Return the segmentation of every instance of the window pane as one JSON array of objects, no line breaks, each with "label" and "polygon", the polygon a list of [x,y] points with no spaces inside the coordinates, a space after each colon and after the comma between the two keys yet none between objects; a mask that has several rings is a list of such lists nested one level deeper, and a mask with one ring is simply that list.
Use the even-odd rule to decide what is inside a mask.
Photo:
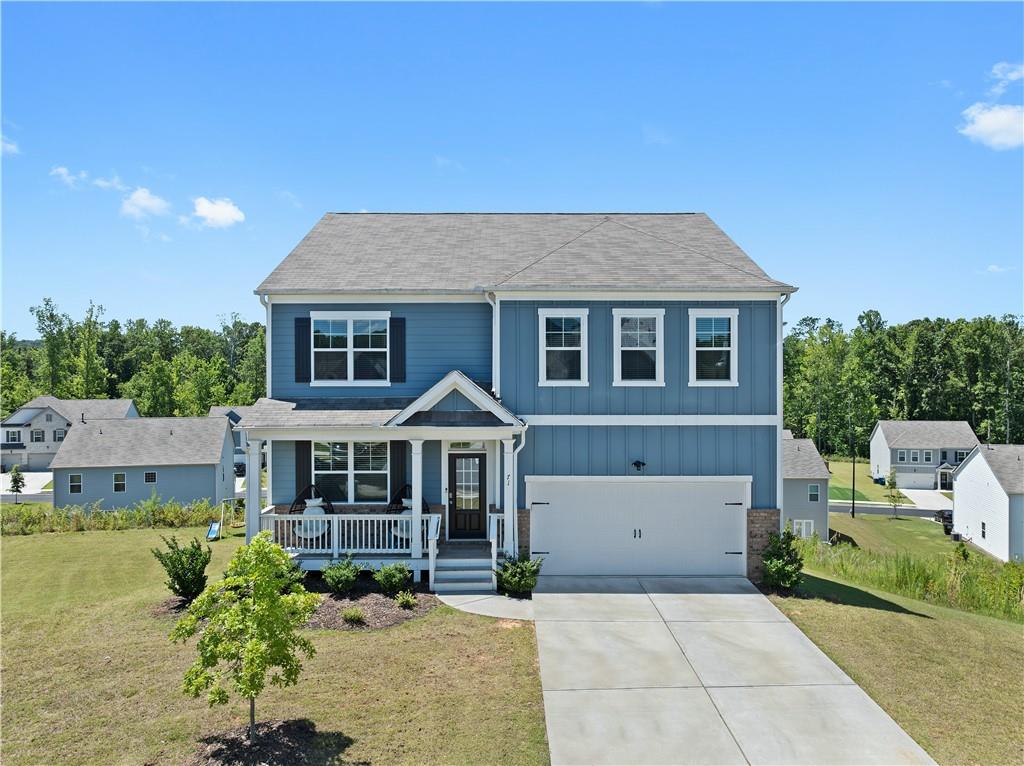
[{"label": "window pane", "polygon": [[730,347],[731,343],[730,320],[727,318],[715,318],[714,324],[713,346],[717,348],[726,348]]},{"label": "window pane", "polygon": [[639,329],[639,319],[636,317],[620,317],[620,330],[623,332],[637,332]]},{"label": "window pane", "polygon": [[355,473],[355,501],[360,502],[385,502],[388,498],[387,486],[389,481],[386,473]]},{"label": "window pane", "polygon": [[347,380],[347,366],[348,352],[322,351],[315,351],[314,356],[314,380]]},{"label": "window pane", "polygon": [[330,470],[331,466],[331,462],[330,445],[326,443],[315,442],[313,447],[314,457],[314,470]]},{"label": "window pane", "polygon": [[334,471],[348,471],[348,442],[335,442],[330,444],[331,464],[330,469]]},{"label": "window pane", "polygon": [[345,349],[348,345],[348,320],[331,320],[331,348],[336,349]]},{"label": "window pane", "polygon": [[333,502],[348,502],[347,473],[339,474],[315,474],[314,480],[321,493],[329,500]]},{"label": "window pane", "polygon": [[581,380],[581,350],[547,350],[546,355],[546,380]]},{"label": "window pane", "polygon": [[730,380],[730,365],[731,351],[707,350],[697,350],[696,355],[696,380]]},{"label": "window pane", "polygon": [[315,320],[313,324],[313,336],[314,348],[330,348],[330,320]]},{"label": "window pane", "polygon": [[387,442],[357,442],[354,446],[354,467],[356,471],[378,470],[382,471],[387,469]]},{"label": "window pane", "polygon": [[621,354],[621,380],[656,380],[656,352],[652,350],[623,350]]},{"label": "window pane", "polygon": [[354,362],[354,380],[387,380],[387,353],[374,351],[356,351]]}]

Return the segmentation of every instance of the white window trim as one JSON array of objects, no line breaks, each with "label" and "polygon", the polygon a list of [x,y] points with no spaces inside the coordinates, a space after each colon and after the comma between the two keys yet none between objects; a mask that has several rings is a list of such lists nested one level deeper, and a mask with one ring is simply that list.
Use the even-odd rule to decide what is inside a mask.
[{"label": "white window trim", "polygon": [[[820,484],[816,483],[808,483],[808,502],[813,502],[815,503],[820,502]],[[812,494],[816,496],[812,499]],[[811,492],[813,487],[813,493]]]},{"label": "white window trim", "polygon": [[[83,475],[81,474],[75,474],[69,473],[68,478],[68,488],[69,494],[82,494],[84,486]],[[76,493],[72,488],[76,483],[80,489]],[[73,477],[78,476],[78,482],[73,481]]]},{"label": "white window trim", "polygon": [[[688,385],[692,387],[735,387],[739,385],[738,372],[739,351],[738,344],[738,309],[716,308],[690,308],[689,313],[689,333],[688,337],[689,353],[689,360]],[[730,318],[730,375],[728,380],[696,380],[696,322],[698,318]]]},{"label": "white window trim", "polygon": [[929,464],[933,462],[933,450],[924,450],[922,456],[922,463]]},{"label": "white window trim", "polygon": [[[45,429],[30,429],[30,443],[45,443]],[[38,441],[35,437],[38,433],[41,437]]]},{"label": "white window trim", "polygon": [[[795,536],[804,539],[812,537],[814,533],[814,521],[809,519],[791,519],[791,530]],[[799,525],[800,532],[796,531]]]},{"label": "white window trim", "polygon": [[[145,484],[149,484],[156,485],[158,482],[158,471],[144,471],[143,478]],[[148,481],[147,478],[150,473],[154,477],[152,482]],[[223,472],[223,466],[222,468],[222,474]]]},{"label": "white window trim", "polygon": [[896,452],[896,463],[907,463],[907,451],[904,449],[897,449]]},{"label": "white window trim", "polygon": [[[5,430],[5,443],[21,443],[21,433],[20,429],[15,430]],[[10,438],[12,434],[16,437],[14,439]]]},{"label": "white window trim", "polygon": [[[362,505],[375,505],[386,506],[390,501],[391,484],[390,479],[390,442],[376,439],[342,440],[335,439],[327,441],[321,440],[314,440],[311,444],[311,474],[314,484],[317,484],[317,475],[346,475],[347,500],[343,502],[333,503],[341,506]],[[315,451],[317,443],[329,444],[336,443],[344,443],[348,445],[348,468],[344,471],[320,471],[316,470]],[[385,499],[381,501],[355,500],[355,473],[386,474],[386,484]],[[355,443],[385,443],[386,470],[377,470],[355,470]]]},{"label": "white window trim", "polygon": [[[387,387],[391,385],[390,376],[390,325],[391,311],[310,311],[310,385],[316,387]],[[348,368],[347,372],[348,380],[316,380],[315,375],[315,356],[313,323],[318,320],[348,320],[347,360]],[[355,349],[353,343],[353,320],[383,320],[388,322],[387,336],[386,363],[387,378],[383,380],[354,380],[354,357]]]},{"label": "white window trim", "polygon": [[[612,308],[613,321],[612,325],[613,343],[613,380],[612,385],[616,387],[664,387],[664,352],[665,348],[664,327],[665,308]],[[620,319],[625,317],[656,318],[656,376],[654,380],[621,380],[621,338]]]},{"label": "white window trim", "polygon": [[920,464],[920,450],[910,450],[910,460],[911,464]]},{"label": "white window trim", "polygon": [[[112,472],[112,492],[119,494],[127,492],[127,476],[126,472]],[[124,477],[123,483],[125,488],[121,490],[116,489],[118,474]]]},{"label": "white window trim", "polygon": [[[585,308],[539,308],[538,312],[539,372],[538,385],[553,387],[585,387],[589,385],[588,355],[588,321],[589,309]],[[546,318],[576,317],[580,322],[581,380],[548,380],[546,365]]]},{"label": "white window trim", "polygon": [[[67,434],[67,429],[54,429],[53,434],[55,442],[62,442],[66,438]],[[57,438],[59,433],[61,438]]]}]

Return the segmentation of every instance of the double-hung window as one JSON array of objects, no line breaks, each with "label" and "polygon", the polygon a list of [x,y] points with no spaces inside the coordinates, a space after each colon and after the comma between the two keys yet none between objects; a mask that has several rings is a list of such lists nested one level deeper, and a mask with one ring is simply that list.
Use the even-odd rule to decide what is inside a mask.
[{"label": "double-hung window", "polygon": [[31,442],[36,443],[41,443],[45,441],[45,429],[33,429],[30,433]]},{"label": "double-hung window", "polygon": [[738,386],[738,340],[737,335],[738,309],[689,309],[689,386]]},{"label": "double-hung window", "polygon": [[816,483],[809,483],[808,486],[808,502],[816,503],[819,502],[820,496],[820,485]]},{"label": "double-hung window", "polygon": [[799,520],[795,519],[791,521],[791,527],[794,535],[799,538],[809,538],[813,536],[814,532],[814,524],[813,520]]},{"label": "double-hung window", "polygon": [[896,463],[907,463],[907,454],[906,450],[897,450],[897,454]]},{"label": "double-hung window", "polygon": [[56,442],[61,442],[65,439],[66,435],[66,429],[54,429],[53,434],[53,440]]},{"label": "double-hung window", "polygon": [[969,453],[969,451],[965,450],[956,450],[955,455],[955,462],[959,464],[964,461]]},{"label": "double-hung window", "polygon": [[343,503],[386,503],[388,499],[388,442],[313,442],[313,481],[328,500]]},{"label": "double-hung window", "polygon": [[69,494],[82,494],[82,475],[78,473],[73,473],[68,476],[69,484]]},{"label": "double-hung window", "polygon": [[21,434],[20,430],[7,430],[5,433],[5,443],[21,443]]},{"label": "double-hung window", "polygon": [[588,386],[587,333],[588,309],[538,309],[539,339],[539,386]]},{"label": "double-hung window", "polygon": [[918,450],[910,450],[910,457],[911,463],[915,464],[920,462],[920,454]]},{"label": "double-hung window", "polygon": [[923,450],[923,462],[927,464],[932,463],[933,459],[933,450]]},{"label": "double-hung window", "polygon": [[312,332],[311,385],[389,385],[389,326],[390,312],[311,312]]},{"label": "double-hung window", "polygon": [[614,343],[613,386],[664,386],[664,309],[613,309],[613,339]]},{"label": "double-hung window", "polygon": [[126,474],[123,472],[115,472],[113,475],[113,493],[124,493],[126,490]]}]

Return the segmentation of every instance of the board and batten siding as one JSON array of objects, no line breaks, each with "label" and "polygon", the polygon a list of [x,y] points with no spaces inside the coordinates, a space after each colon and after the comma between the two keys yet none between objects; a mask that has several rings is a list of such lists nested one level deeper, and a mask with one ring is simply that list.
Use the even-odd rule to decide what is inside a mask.
[{"label": "board and batten siding", "polygon": [[[419,396],[453,369],[460,370],[472,379],[481,382],[490,382],[492,365],[491,350],[491,306],[485,302],[454,302],[450,303],[300,304],[271,303],[272,396],[277,398],[402,397]],[[295,318],[309,316],[311,311],[390,311],[392,318],[405,318],[406,381],[386,386],[315,386],[295,381]]]},{"label": "board and batten siding", "polygon": [[776,508],[776,475],[777,429],[771,426],[531,426],[518,460],[519,500],[525,502],[525,475],[630,476],[639,474],[632,464],[636,460],[644,462],[643,476],[693,476],[752,475],[752,508]]},{"label": "board and batten siding", "polygon": [[[500,329],[501,395],[503,404],[519,414],[662,414],[769,415],[777,413],[776,343],[776,302],[772,301],[524,301],[502,300]],[[613,309],[664,309],[664,387],[613,386]],[[738,308],[739,386],[694,387],[689,385],[689,312],[691,308]],[[539,386],[539,324],[538,309],[588,308],[588,386]]]}]

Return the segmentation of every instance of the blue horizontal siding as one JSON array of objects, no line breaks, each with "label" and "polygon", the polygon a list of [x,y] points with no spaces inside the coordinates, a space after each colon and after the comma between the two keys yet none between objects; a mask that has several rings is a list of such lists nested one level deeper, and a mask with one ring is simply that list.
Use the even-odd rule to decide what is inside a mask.
[{"label": "blue horizontal siding", "polygon": [[[219,499],[218,487],[220,466],[158,466],[148,467],[55,469],[53,477],[54,487],[54,507],[62,507],[68,505],[90,505],[98,501],[103,509],[127,507],[150,498],[154,492],[164,501],[175,500],[181,503],[189,503],[203,499],[215,502]],[[68,490],[68,476],[73,473],[82,475],[83,485],[81,494],[71,494]],[[122,493],[113,493],[113,476],[115,472],[126,472],[126,491]],[[144,473],[151,470],[157,471],[157,484],[144,484]],[[228,475],[233,483],[233,474],[228,470]]]},{"label": "blue horizontal siding", "polygon": [[[776,414],[777,393],[776,302],[770,301],[711,302],[663,302],[501,301],[501,402],[519,414],[714,414],[719,415]],[[665,308],[665,387],[612,387],[613,369],[612,308]],[[538,308],[588,308],[589,385],[585,387],[539,387]],[[689,387],[689,308],[738,308],[739,385],[735,387]]]},{"label": "blue horizontal siding", "polygon": [[776,460],[777,430],[770,426],[689,427],[603,426],[535,426],[528,429],[525,446],[519,456],[519,501],[525,502],[525,475],[621,476],[638,474],[631,464],[637,460],[645,462],[644,475],[675,476],[752,475],[752,508],[777,508],[776,487]]},{"label": "blue horizontal siding", "polygon": [[[397,397],[418,396],[453,369],[458,369],[477,381],[491,381],[491,307],[486,303],[382,304],[272,304],[271,339],[272,367],[272,396],[285,398],[304,397]],[[390,311],[392,316],[406,318],[406,381],[388,386],[314,386],[294,381],[295,357],[294,319],[314,311]]]}]

